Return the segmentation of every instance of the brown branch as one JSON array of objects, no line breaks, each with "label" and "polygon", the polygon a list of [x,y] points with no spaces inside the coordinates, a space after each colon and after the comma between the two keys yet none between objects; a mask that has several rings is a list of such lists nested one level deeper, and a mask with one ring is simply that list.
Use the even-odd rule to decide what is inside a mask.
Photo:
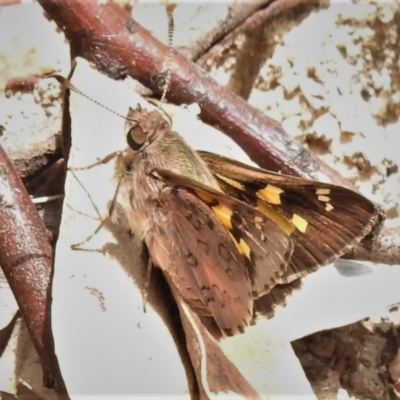
[{"label": "brown branch", "polygon": [[[188,45],[180,46],[178,48],[179,52],[192,61],[199,59],[204,53],[215,47],[215,44],[226,36],[254,14],[259,8],[268,7],[268,4],[277,2],[274,0],[253,0],[248,2],[236,1],[232,1],[230,5],[226,5],[222,2],[217,5],[219,6],[228,8],[226,19],[221,23],[217,24],[206,31],[202,32],[196,39],[191,41]],[[210,4],[205,3],[202,8],[203,15],[208,12],[214,12],[215,4],[209,3]],[[278,0],[280,3],[282,0]]]},{"label": "brown branch", "polygon": [[62,396],[64,386],[54,349],[54,343],[52,335],[50,315],[51,299],[51,288],[53,253],[43,224],[36,209],[32,203],[26,190],[17,172],[1,146],[0,147],[0,221],[0,264],[17,301],[21,313],[24,319],[33,343],[42,362],[44,386],[53,388]]},{"label": "brown branch", "polygon": [[[171,65],[171,88],[167,99],[178,104],[198,102],[202,111],[200,116],[203,121],[219,128],[245,150],[251,159],[264,168],[292,175],[319,180],[327,180],[338,185],[345,186],[357,191],[355,187],[346,180],[337,172],[318,159],[283,131],[280,124],[264,115],[233,93],[220,86],[197,67],[178,53],[173,51]],[[169,49],[151,36],[149,32],[133,21],[127,13],[114,4],[99,5],[95,0],[66,0],[62,2],[38,0],[50,16],[65,33],[71,43],[72,53],[85,58],[107,74],[120,77],[129,75],[160,94],[167,71]]]},{"label": "brown branch", "polygon": [[[306,178],[319,178],[323,177],[342,185],[357,189],[327,165],[317,160],[303,147],[284,132],[279,123],[266,116],[230,91],[222,87],[193,64],[178,53],[173,51],[171,66],[171,87],[168,97],[170,101],[180,104],[198,102],[202,111],[200,116],[203,121],[218,127],[241,146],[255,162],[264,168]],[[95,0],[67,0],[62,2],[38,1],[59,27],[63,29],[71,45],[73,55],[85,58],[96,65],[98,69],[115,78],[130,75],[160,95],[167,69],[169,49],[152,37],[150,33],[130,18],[126,12],[114,4],[99,5]]]},{"label": "brown branch", "polygon": [[227,87],[242,98],[247,100],[253,88],[260,71],[260,69],[267,59],[269,54],[273,49],[266,46],[269,34],[268,30],[263,26],[258,26],[245,33],[245,36],[243,44],[237,54],[234,69],[230,77]]},{"label": "brown branch", "polygon": [[253,31],[260,27],[260,25],[273,18],[301,5],[312,7],[320,4],[322,0],[278,0],[269,3],[267,6],[257,11],[245,20],[232,31],[227,34],[218,44],[209,49],[209,51],[205,53],[196,61],[197,65],[204,67],[209,59],[213,59],[218,56],[227,45],[231,43],[241,34]]},{"label": "brown branch", "polygon": [[364,246],[358,246],[354,248],[347,254],[343,257],[345,258],[363,261],[368,261],[376,263],[382,263],[390,265],[400,265],[400,227],[390,229],[385,227],[384,227],[377,238],[371,242],[369,246],[366,242]]},{"label": "brown branch", "polygon": [[[222,42],[217,44],[206,54],[199,59],[196,64],[205,68],[209,60],[213,60],[227,48],[240,34],[244,35],[244,40],[240,47],[236,53],[234,66],[227,87],[246,101],[254,87],[255,82],[260,73],[260,69],[273,54],[277,43],[274,39],[274,32],[279,25],[284,21],[291,20],[293,14],[298,21],[300,13],[305,17],[320,4],[319,0],[310,1],[298,0],[279,0],[272,3],[267,7],[257,11],[246,20],[232,32],[225,36]],[[269,20],[269,24],[265,23]]]}]

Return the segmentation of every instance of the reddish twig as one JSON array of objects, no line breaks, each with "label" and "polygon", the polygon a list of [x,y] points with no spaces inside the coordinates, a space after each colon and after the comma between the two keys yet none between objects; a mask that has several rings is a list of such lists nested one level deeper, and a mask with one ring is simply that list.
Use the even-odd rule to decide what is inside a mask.
[{"label": "reddish twig", "polygon": [[242,33],[253,31],[269,20],[285,12],[301,5],[305,5],[311,7],[316,6],[322,2],[319,0],[279,0],[271,2],[263,8],[255,12],[229,33],[216,45],[211,48],[205,53],[199,57],[196,63],[201,66],[205,66],[207,61],[208,60],[217,57],[226,46],[231,43]]},{"label": "reddish twig", "polygon": [[[284,132],[278,123],[257,110],[239,97],[216,83],[193,64],[178,53],[173,51],[171,65],[171,88],[168,96],[169,100],[180,104],[198,102],[202,111],[200,117],[206,122],[219,128],[239,144],[256,163],[265,168],[302,177],[315,177],[318,170],[343,185],[351,185],[335,171],[323,164],[317,163],[311,154]],[[152,37],[150,33],[130,18],[129,14],[114,4],[99,5],[95,0],[66,0],[62,2],[52,2],[40,0],[41,4],[46,11],[64,31],[71,44],[73,54],[81,56],[92,62],[102,71],[115,77],[129,75],[160,94],[163,87],[163,78],[166,74],[169,49]]]},{"label": "reddish twig", "polygon": [[54,349],[54,345],[51,328],[50,312],[51,300],[51,286],[53,254],[43,223],[12,163],[0,145],[0,264],[17,301],[21,313],[25,321],[33,343],[41,360],[44,376],[44,386],[53,387],[62,394],[63,383]]},{"label": "reddish twig", "polygon": [[347,254],[343,257],[345,258],[363,261],[368,261],[376,263],[382,263],[390,265],[400,265],[400,227],[394,228],[388,228],[384,227],[377,238],[371,242],[369,246],[367,242],[362,246],[358,246],[354,248]]},{"label": "reddish twig", "polygon": [[[190,43],[179,46],[179,52],[189,59],[193,61],[197,60],[203,54],[210,49],[215,48],[216,44],[234,30],[236,31],[236,27],[240,26],[260,9],[268,7],[270,3],[280,2],[283,0],[251,0],[253,1],[235,2],[217,4],[227,8],[227,18],[221,23],[215,25],[202,32],[195,40],[191,40]],[[212,8],[216,5],[209,3],[202,7],[203,13],[213,12]]]}]

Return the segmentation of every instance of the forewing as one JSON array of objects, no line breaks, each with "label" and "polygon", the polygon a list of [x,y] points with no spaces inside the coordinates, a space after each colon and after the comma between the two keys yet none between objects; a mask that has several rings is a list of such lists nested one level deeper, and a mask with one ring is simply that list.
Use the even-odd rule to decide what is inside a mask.
[{"label": "forewing", "polygon": [[192,199],[197,198],[196,205],[201,204],[202,209],[206,210],[217,218],[218,226],[225,231],[224,236],[241,256],[251,282],[252,297],[257,298],[267,293],[280,281],[282,276],[286,271],[293,249],[291,240],[287,234],[278,227],[276,223],[254,208],[226,194],[212,189],[188,178],[164,170],[160,170],[156,172],[165,180],[191,195]]},{"label": "forewing", "polygon": [[291,236],[294,246],[293,254],[287,271],[280,282],[285,283],[290,282],[333,261],[347,252],[369,233],[379,219],[379,209],[370,201],[361,195],[343,187],[291,177],[251,167],[241,163],[211,153],[199,152],[217,178],[223,191],[256,207],[266,215],[275,221],[286,232]]}]

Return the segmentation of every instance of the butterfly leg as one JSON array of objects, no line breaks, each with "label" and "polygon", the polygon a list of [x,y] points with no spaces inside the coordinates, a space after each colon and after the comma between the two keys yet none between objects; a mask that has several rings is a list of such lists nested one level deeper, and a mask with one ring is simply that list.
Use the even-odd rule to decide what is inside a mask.
[{"label": "butterfly leg", "polygon": [[92,202],[97,214],[98,214],[99,218],[101,221],[100,223],[93,233],[92,233],[86,238],[82,241],[76,244],[72,244],[71,247],[74,250],[85,250],[81,248],[82,245],[90,241],[93,237],[97,235],[97,234],[105,224],[112,220],[112,213],[114,210],[115,205],[118,192],[120,186],[121,180],[120,180],[115,191],[111,204],[109,212],[109,215],[104,219],[103,220],[98,209],[94,202],[92,201],[89,192],[88,195],[89,197]]},{"label": "butterfly leg", "polygon": [[99,165],[106,164],[113,159],[113,158],[118,157],[121,155],[121,152],[119,151],[115,152],[112,152],[102,159],[98,160],[95,162],[87,166],[81,167],[68,167],[68,170],[73,171],[83,170],[87,170]]},{"label": "butterfly leg", "polygon": [[[82,241],[76,244],[72,244],[71,247],[74,250],[86,250],[81,248],[82,245],[88,242],[99,232],[102,227],[112,219],[112,214],[114,210],[118,194],[122,179],[120,179],[118,183],[110,206],[109,214],[104,220],[102,217],[95,203],[92,199],[90,195],[84,187],[78,177],[74,174],[75,168],[74,169],[70,169],[70,171],[75,178],[79,184],[87,194],[101,222],[94,232]],[[118,156],[118,159],[124,158],[121,152],[114,152],[105,157],[102,161],[88,166],[88,167],[84,168],[76,168],[79,169],[84,169],[91,168],[96,165],[109,162],[113,158]]]},{"label": "butterfly leg", "polygon": [[82,241],[78,243],[74,244],[71,245],[71,249],[76,250],[89,251],[93,251],[91,250],[81,248],[82,245],[90,241],[93,237],[97,235],[97,234],[104,225],[110,220],[110,216],[108,216],[105,219],[101,220],[101,221],[99,225],[95,230],[95,231]]}]

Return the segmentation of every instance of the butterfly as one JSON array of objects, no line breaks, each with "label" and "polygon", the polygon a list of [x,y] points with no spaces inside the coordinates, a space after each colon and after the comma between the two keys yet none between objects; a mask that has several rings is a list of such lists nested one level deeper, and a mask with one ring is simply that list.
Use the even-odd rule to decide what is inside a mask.
[{"label": "butterfly", "polygon": [[212,320],[223,334],[232,335],[242,332],[254,319],[257,310],[272,316],[274,306],[282,302],[291,290],[290,283],[342,256],[369,233],[379,219],[379,208],[360,194],[343,187],[283,175],[252,167],[234,160],[211,153],[194,151],[171,127],[171,123],[156,110],[150,112],[140,109],[130,109],[127,119],[126,134],[128,146],[120,158],[118,191],[112,220],[115,224],[122,220],[127,221],[132,232],[144,241],[152,263],[161,269],[168,281],[191,308],[202,318]]}]

